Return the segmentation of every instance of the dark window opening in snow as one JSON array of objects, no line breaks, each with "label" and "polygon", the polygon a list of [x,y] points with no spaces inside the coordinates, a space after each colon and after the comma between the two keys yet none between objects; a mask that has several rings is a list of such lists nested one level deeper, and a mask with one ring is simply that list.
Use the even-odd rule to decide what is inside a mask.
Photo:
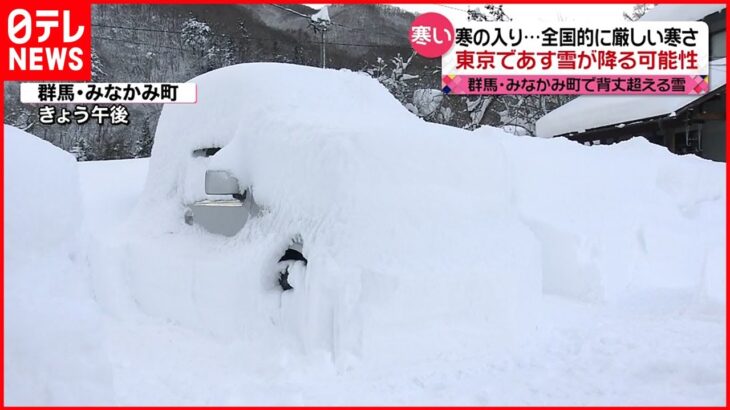
[{"label": "dark window opening in snow", "polygon": [[214,155],[222,148],[218,147],[209,147],[211,148],[206,148],[198,149],[193,151],[193,157],[209,157]]}]

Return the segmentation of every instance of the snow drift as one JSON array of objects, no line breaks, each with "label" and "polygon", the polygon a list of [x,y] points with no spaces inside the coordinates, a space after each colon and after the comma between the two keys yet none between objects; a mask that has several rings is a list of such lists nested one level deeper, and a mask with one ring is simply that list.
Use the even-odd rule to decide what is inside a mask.
[{"label": "snow drift", "polygon": [[56,245],[68,239],[78,226],[80,219],[80,197],[76,161],[72,155],[35,136],[6,125],[4,127],[5,143],[5,235],[9,246],[42,250],[46,247]]},{"label": "snow drift", "polygon": [[726,183],[725,164],[704,160],[692,155],[678,156],[642,138],[636,138],[616,145],[587,147],[565,139],[547,140],[509,136],[494,128],[484,127],[474,132],[501,142],[507,152],[508,162],[520,168],[515,181],[515,206],[542,243],[543,286],[545,291],[584,300],[611,302],[626,304],[646,303],[650,293],[683,308],[722,308],[725,304],[725,229]]}]

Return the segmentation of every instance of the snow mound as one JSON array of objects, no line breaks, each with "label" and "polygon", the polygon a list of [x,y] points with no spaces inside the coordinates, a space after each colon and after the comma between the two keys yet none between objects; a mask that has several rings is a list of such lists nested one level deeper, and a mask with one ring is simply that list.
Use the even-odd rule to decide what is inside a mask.
[{"label": "snow mound", "polygon": [[4,129],[5,145],[5,239],[8,246],[40,250],[68,239],[79,225],[80,217],[80,197],[75,157],[70,154],[37,137],[5,124]]},{"label": "snow mound", "polygon": [[725,182],[725,164],[704,160],[692,155],[678,156],[642,138],[636,138],[615,145],[588,147],[562,138],[551,140],[511,137],[494,128],[483,127],[475,132],[503,143],[509,162],[517,168],[515,184],[515,201],[520,213],[542,243],[543,285],[546,292],[588,300],[626,303],[634,303],[652,293],[679,306],[725,306]]},{"label": "snow mound", "polygon": [[97,404],[111,398],[111,372],[102,347],[99,311],[91,296],[85,276],[78,264],[82,258],[75,248],[81,222],[81,200],[76,161],[72,155],[32,135],[5,124],[4,128],[5,176],[5,370],[6,404],[40,405],[54,403]]},{"label": "snow mound", "polygon": [[[129,294],[144,312],[220,335],[260,343],[266,351],[280,347],[327,352],[337,359],[366,354],[373,345],[397,329],[398,335],[413,335],[424,326],[478,327],[494,330],[489,343],[503,343],[533,328],[540,297],[539,260],[534,236],[516,216],[511,205],[511,185],[501,146],[463,130],[427,123],[412,115],[376,81],[363,74],[280,64],[244,64],[210,72],[192,80],[199,85],[198,104],[165,106],[158,125],[145,192],[131,227],[123,273],[107,272],[97,283],[117,283],[110,276],[128,274]],[[233,239],[219,238],[183,224],[184,209],[188,203],[205,198],[203,178],[206,169],[224,169],[232,172],[266,211],[252,220]],[[293,237],[300,234],[309,263],[306,272],[294,276],[295,291],[281,294],[275,263]],[[211,159],[192,155],[195,149],[222,147]],[[123,313],[127,308],[121,303],[109,307]]]}]

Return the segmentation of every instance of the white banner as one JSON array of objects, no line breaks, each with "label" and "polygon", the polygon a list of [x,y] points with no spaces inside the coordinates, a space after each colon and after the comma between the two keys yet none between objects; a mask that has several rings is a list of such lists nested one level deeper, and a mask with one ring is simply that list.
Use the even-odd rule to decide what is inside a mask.
[{"label": "white banner", "polygon": [[21,83],[20,98],[22,103],[34,103],[55,104],[74,103],[78,104],[93,103],[126,104],[138,103],[159,104],[184,103],[197,103],[197,88],[195,83]]}]

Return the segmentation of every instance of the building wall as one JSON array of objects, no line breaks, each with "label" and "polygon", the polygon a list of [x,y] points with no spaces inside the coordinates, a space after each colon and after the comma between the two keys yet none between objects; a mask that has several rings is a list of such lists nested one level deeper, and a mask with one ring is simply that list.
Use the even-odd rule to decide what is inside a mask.
[{"label": "building wall", "polygon": [[[701,156],[704,158],[726,162],[726,120],[719,120],[717,121],[708,121],[703,125],[702,132],[702,151]],[[725,113],[726,99],[722,98],[717,100],[711,101],[706,104],[705,109],[710,112],[716,112]]]},{"label": "building wall", "polygon": [[[705,158],[717,161],[726,161],[726,120],[720,121],[709,121],[703,125],[702,152],[700,155]],[[710,60],[726,57],[726,11],[724,8],[721,12],[708,16],[705,20],[708,24],[710,31]],[[721,100],[709,102],[706,107],[707,111],[725,113],[726,100],[726,96]]]},{"label": "building wall", "polygon": [[726,11],[724,8],[722,11],[706,16],[703,20],[708,24],[710,37],[710,60],[713,60],[726,57],[726,37],[725,33],[726,29]]}]

